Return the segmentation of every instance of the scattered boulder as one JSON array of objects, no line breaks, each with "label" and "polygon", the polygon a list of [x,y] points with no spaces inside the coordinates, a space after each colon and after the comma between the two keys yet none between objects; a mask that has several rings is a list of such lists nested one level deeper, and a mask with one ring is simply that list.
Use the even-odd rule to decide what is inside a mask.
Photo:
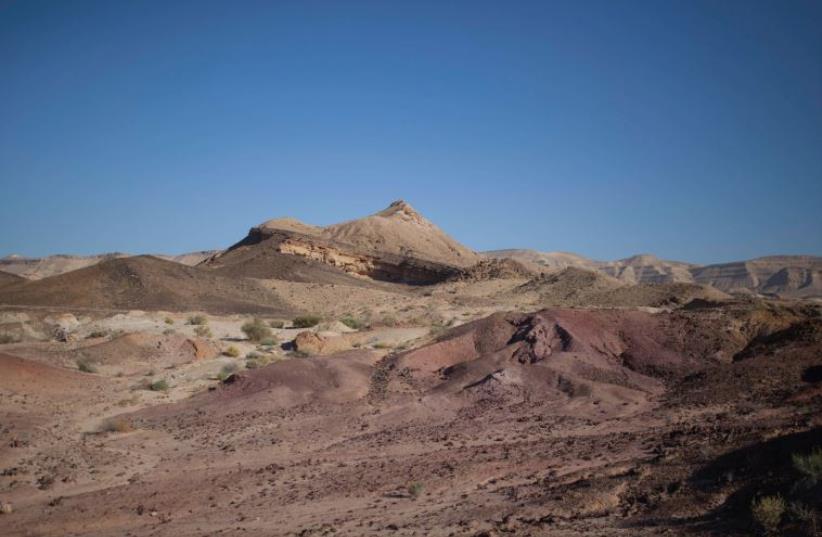
[{"label": "scattered boulder", "polygon": [[220,354],[220,350],[215,345],[209,341],[201,338],[191,338],[186,341],[192,346],[193,350],[194,358],[198,360],[205,359],[210,359],[214,358]]},{"label": "scattered boulder", "polygon": [[294,341],[294,349],[300,352],[311,355],[327,355],[352,349],[352,342],[348,337],[342,336],[328,336],[309,331],[299,332]]}]

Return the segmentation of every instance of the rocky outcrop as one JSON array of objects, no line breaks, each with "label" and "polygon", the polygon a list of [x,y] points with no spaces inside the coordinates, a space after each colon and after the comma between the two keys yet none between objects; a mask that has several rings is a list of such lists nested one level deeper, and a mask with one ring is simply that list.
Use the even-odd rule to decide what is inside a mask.
[{"label": "rocky outcrop", "polygon": [[457,281],[479,281],[497,279],[528,279],[533,278],[536,274],[527,268],[521,263],[512,259],[500,259],[495,258],[483,260],[467,269],[462,270],[450,280]]},{"label": "rocky outcrop", "polygon": [[[407,255],[398,255],[388,252],[360,248],[355,245],[330,238],[314,230],[321,229],[304,225],[288,219],[267,222],[251,229],[245,238],[227,250],[206,260],[202,265],[210,268],[227,270],[232,266],[237,266],[240,274],[256,277],[274,277],[282,279],[300,278],[301,273],[316,272],[318,267],[325,266],[354,277],[416,285],[440,283],[459,273],[460,267]],[[287,258],[299,258],[310,262],[302,267],[284,268],[280,271],[276,266],[256,267],[259,263],[293,265]],[[324,282],[329,274],[318,276],[316,281]],[[241,270],[255,272],[247,274]]]},{"label": "rocky outcrop", "polygon": [[822,257],[810,256],[772,256],[754,259],[747,261],[712,265],[696,268],[691,271],[696,282],[712,286],[727,292],[751,292],[797,298],[822,297]]}]

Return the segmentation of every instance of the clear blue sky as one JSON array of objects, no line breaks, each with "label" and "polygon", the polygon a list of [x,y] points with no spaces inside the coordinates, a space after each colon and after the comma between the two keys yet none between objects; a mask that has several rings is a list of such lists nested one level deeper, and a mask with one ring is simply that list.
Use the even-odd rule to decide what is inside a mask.
[{"label": "clear blue sky", "polygon": [[310,1],[0,1],[0,254],[92,253],[105,251],[174,252],[224,247],[242,238],[249,227],[268,218],[289,215],[314,224],[327,224],[374,212],[402,197],[460,241],[478,250],[514,247],[572,251],[604,260],[649,251],[666,258],[714,262],[778,253],[822,254],[822,2],[809,0],[741,1],[396,2]]}]

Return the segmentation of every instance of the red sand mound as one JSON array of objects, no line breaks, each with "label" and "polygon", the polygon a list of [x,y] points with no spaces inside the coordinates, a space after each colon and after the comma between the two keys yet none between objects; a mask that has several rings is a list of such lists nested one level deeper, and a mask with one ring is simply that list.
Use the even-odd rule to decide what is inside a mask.
[{"label": "red sand mound", "polygon": [[0,354],[0,390],[21,394],[50,397],[59,396],[65,396],[83,393],[95,387],[102,380],[90,375],[48,365],[34,361],[6,354]]},{"label": "red sand mound", "polygon": [[470,396],[462,404],[479,399],[493,399],[505,404],[532,398],[556,401],[556,411],[561,412],[564,405],[594,405],[598,413],[621,413],[628,404],[639,404],[662,392],[664,380],[684,370],[695,361],[672,347],[667,324],[671,319],[640,312],[565,310],[547,310],[529,315],[495,315],[450,331],[439,342],[390,358],[384,366],[387,370],[384,394],[407,394],[409,378],[418,394]]},{"label": "red sand mound", "polygon": [[130,333],[108,341],[60,353],[70,360],[80,360],[99,365],[117,365],[122,372],[129,372],[143,364],[161,363],[167,365],[177,365],[191,362],[198,359],[209,359],[218,356],[221,351],[215,343],[201,338],[189,338],[180,334],[163,335],[144,333]]}]

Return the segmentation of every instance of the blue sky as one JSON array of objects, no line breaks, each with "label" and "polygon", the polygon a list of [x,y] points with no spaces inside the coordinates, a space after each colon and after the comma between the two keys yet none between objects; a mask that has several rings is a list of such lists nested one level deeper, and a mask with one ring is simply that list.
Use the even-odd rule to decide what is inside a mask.
[{"label": "blue sky", "polygon": [[288,215],[323,225],[375,212],[402,197],[464,244],[479,250],[513,247],[571,251],[606,260],[647,251],[671,259],[716,262],[779,253],[822,254],[822,7],[819,1],[733,1],[403,2],[19,1],[0,2],[0,254],[92,253],[110,251],[171,253],[228,246],[264,219]]}]

